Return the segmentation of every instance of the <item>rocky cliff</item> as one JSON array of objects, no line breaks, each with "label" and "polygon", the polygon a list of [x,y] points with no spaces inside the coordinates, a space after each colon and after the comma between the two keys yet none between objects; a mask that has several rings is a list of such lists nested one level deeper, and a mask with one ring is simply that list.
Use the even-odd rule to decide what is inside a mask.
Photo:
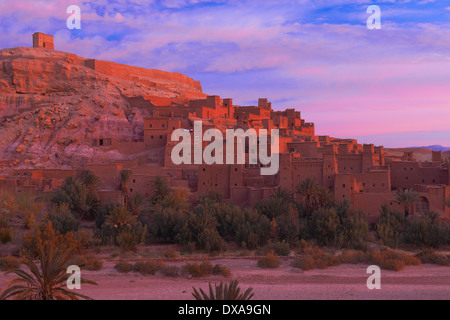
[{"label": "rocky cliff", "polygon": [[[204,98],[200,83],[182,74],[127,66],[110,62],[82,58],[70,53],[36,48],[15,48],[0,50],[0,166],[13,167],[46,167],[70,165],[74,161],[93,158],[96,151],[93,143],[94,139],[109,138],[120,141],[142,141],[143,118],[152,114],[148,104],[132,104],[133,98],[144,97],[148,99],[162,99],[177,103],[192,99]],[[105,155],[113,158],[121,155]]]}]

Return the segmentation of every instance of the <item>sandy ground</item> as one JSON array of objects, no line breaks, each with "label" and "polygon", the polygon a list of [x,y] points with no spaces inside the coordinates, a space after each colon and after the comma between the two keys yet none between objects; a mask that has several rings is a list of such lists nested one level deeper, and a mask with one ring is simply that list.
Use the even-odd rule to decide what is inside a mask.
[{"label": "sandy ground", "polygon": [[[322,270],[303,271],[291,267],[289,261],[284,261],[280,268],[273,270],[267,270],[257,267],[257,261],[242,259],[213,260],[213,262],[227,265],[233,273],[232,278],[239,280],[241,288],[253,287],[255,293],[254,300],[291,300],[314,299],[348,300],[357,299],[417,299],[446,300],[450,299],[450,268],[432,265],[410,266],[399,272],[381,270],[381,290],[367,290],[366,282],[369,275],[365,273],[368,265],[343,265]],[[134,300],[140,299],[151,300],[169,300],[193,299],[191,293],[193,287],[207,288],[208,282],[219,283],[225,278],[218,276],[213,276],[197,279],[189,279],[185,277],[173,278],[168,278],[158,274],[154,276],[143,276],[137,273],[121,274],[114,269],[115,262],[106,262],[101,271],[82,271],[83,276],[98,283],[98,286],[82,285],[81,293],[85,294],[95,299]],[[0,274],[0,288],[4,288],[7,281],[11,279],[13,275]],[[181,266],[182,263],[168,263],[168,264]]]}]

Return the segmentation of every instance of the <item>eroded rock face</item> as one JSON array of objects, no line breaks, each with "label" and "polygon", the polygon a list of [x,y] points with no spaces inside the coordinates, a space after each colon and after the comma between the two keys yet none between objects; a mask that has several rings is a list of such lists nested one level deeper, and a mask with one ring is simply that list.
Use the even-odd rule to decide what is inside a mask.
[{"label": "eroded rock face", "polygon": [[36,167],[52,167],[91,159],[96,152],[92,142],[94,139],[109,138],[124,141],[142,141],[143,118],[152,115],[149,107],[142,104],[132,105],[129,98],[138,97],[150,97],[167,98],[177,102],[205,97],[198,82],[184,75],[121,65],[109,62],[85,59],[69,53],[35,48],[15,48],[0,50],[0,155],[0,160],[9,160],[14,167],[28,166],[34,161]]}]

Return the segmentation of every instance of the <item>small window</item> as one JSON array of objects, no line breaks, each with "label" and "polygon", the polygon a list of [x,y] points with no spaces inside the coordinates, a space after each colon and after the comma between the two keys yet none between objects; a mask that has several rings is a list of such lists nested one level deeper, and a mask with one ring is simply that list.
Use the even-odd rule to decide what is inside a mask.
[{"label": "small window", "polygon": [[344,188],[347,186],[344,184],[341,186]]},{"label": "small window", "polygon": [[160,139],[164,138],[162,137],[164,136],[160,135]]}]

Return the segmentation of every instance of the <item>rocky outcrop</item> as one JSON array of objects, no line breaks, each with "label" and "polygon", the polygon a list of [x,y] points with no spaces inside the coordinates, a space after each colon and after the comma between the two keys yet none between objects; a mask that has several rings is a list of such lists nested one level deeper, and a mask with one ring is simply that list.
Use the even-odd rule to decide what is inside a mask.
[{"label": "rocky outcrop", "polygon": [[105,138],[123,141],[138,141],[142,139],[143,125],[143,118],[152,115],[147,103],[134,103],[143,97],[177,102],[206,97],[198,82],[182,74],[126,66],[110,62],[87,59],[68,53],[37,48],[15,48],[0,50],[0,135],[2,139],[0,146],[0,160],[8,160],[10,168],[28,165],[33,161],[37,167],[58,166],[92,158],[97,151],[93,140]]}]

